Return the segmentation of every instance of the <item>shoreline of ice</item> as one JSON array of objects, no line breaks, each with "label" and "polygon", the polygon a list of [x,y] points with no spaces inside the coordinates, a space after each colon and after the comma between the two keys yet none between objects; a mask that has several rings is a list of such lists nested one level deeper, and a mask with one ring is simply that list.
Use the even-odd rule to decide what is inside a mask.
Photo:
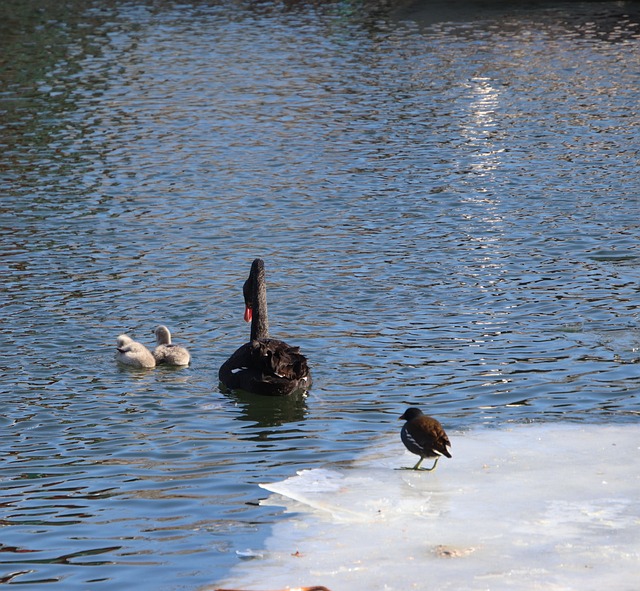
[{"label": "shoreline of ice", "polygon": [[283,589],[298,586],[323,585],[334,591],[436,589],[440,590],[582,590],[609,588],[621,591],[636,589],[640,549],[640,425],[571,425],[552,423],[451,433],[453,459],[440,461],[436,472],[417,472],[395,469],[414,465],[415,459],[394,438],[381,444],[375,454],[367,454],[349,466],[305,470],[281,482],[260,485],[272,493],[262,504],[284,506],[291,516],[275,526],[265,548],[247,554],[255,558],[242,561],[218,587],[240,589]]}]

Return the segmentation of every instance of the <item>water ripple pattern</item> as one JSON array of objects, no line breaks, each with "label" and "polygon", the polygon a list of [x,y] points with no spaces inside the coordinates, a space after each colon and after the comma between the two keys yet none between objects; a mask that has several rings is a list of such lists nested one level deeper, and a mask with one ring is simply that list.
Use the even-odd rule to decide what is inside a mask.
[{"label": "water ripple pattern", "polygon": [[[639,233],[637,88],[640,15],[634,3],[574,3],[528,9],[497,2],[484,9],[440,4],[427,14],[417,9],[347,3],[69,2],[64,10],[33,1],[7,4],[14,12],[0,26],[3,67],[0,73],[1,215],[0,380],[1,582],[65,589],[162,589],[196,588],[221,578],[247,547],[258,548],[280,511],[260,506],[257,483],[284,480],[300,469],[353,459],[379,436],[398,437],[398,417],[407,404],[420,405],[451,429],[526,421],[629,422],[640,413],[638,374]],[[301,347],[311,364],[315,385],[306,400],[265,400],[220,392],[217,368],[249,335],[242,319],[241,286],[256,255],[266,259],[271,333]],[[124,331],[151,346],[154,327],[162,322],[193,354],[190,368],[138,371],[115,366],[115,338]]]}]

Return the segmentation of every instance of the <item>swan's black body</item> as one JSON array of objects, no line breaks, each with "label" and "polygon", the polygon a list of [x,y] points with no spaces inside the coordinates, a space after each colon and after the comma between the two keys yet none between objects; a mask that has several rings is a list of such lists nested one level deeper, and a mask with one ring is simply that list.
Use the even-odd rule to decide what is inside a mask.
[{"label": "swan's black body", "polygon": [[311,378],[306,359],[298,347],[293,347],[282,341],[269,338],[264,262],[260,259],[255,259],[252,264],[250,274],[243,287],[245,303],[245,320],[251,320],[251,334],[250,341],[239,348],[219,369],[219,379],[226,388],[233,390],[242,390],[256,394],[274,396],[285,396],[296,393],[303,393],[311,387]]}]

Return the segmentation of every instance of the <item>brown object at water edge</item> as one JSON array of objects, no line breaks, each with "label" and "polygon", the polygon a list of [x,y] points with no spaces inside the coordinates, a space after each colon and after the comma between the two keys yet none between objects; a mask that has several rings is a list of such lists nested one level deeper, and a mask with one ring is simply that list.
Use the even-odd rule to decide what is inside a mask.
[{"label": "brown object at water edge", "polygon": [[[311,586],[309,587],[297,587],[280,590],[278,591],[332,591],[326,587],[322,586]],[[250,590],[230,589],[217,589],[214,591],[248,591]]]}]

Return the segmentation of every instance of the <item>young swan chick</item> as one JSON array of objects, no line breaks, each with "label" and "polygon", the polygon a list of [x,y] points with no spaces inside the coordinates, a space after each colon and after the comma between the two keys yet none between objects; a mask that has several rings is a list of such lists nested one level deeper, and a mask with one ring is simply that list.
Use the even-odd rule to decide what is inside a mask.
[{"label": "young swan chick", "polygon": [[117,339],[116,360],[122,364],[140,368],[155,368],[156,362],[150,351],[142,344],[133,340],[127,334],[121,334]]},{"label": "young swan chick", "polygon": [[155,328],[154,333],[156,337],[156,341],[157,345],[153,352],[153,356],[157,364],[163,364],[177,366],[187,366],[190,362],[190,355],[187,349],[179,345],[172,344],[170,331],[166,326],[160,325]]}]

